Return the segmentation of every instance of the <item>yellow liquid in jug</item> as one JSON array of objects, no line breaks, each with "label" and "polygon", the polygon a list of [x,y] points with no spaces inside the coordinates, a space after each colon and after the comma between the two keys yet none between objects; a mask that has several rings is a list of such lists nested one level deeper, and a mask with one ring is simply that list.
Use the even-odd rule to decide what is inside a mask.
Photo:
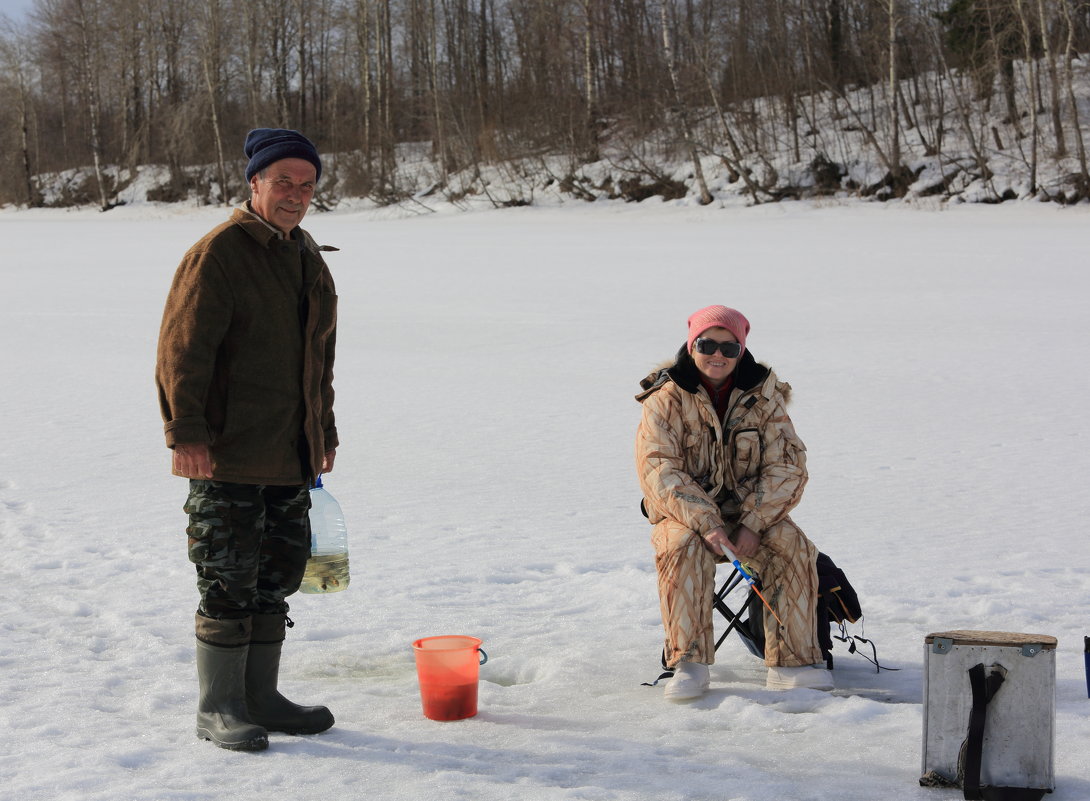
[{"label": "yellow liquid in jug", "polygon": [[305,573],[299,590],[304,593],[315,594],[337,592],[345,589],[349,583],[349,565],[348,554],[312,555],[308,560]]}]

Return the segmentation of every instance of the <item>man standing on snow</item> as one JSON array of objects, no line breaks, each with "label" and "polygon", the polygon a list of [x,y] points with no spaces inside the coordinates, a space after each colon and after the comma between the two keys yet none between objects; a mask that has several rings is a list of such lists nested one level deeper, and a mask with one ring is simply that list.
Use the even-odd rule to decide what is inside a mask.
[{"label": "man standing on snow", "polygon": [[298,591],[310,551],[309,487],[318,474],[332,470],[338,439],[334,420],[332,387],[337,301],[334,284],[320,248],[300,226],[321,175],[321,162],[313,143],[296,131],[259,128],[248,133],[244,148],[252,198],[186,252],[167,297],[158,346],[156,378],[167,446],[173,450],[173,474],[190,479],[188,502],[188,554],[196,569],[200,601],[196,615],[196,657],[200,689],[196,735],[226,749],[252,751],[267,749],[269,731],[305,734],[325,731],[335,722],[328,708],[296,706],[277,691],[280,656],[287,624],[288,596]]}]

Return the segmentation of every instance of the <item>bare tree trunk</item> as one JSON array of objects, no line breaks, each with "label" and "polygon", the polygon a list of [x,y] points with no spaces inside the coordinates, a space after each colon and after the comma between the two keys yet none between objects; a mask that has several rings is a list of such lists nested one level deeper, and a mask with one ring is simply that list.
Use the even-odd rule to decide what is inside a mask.
[{"label": "bare tree trunk", "polygon": [[125,31],[125,56],[128,72],[128,89],[125,95],[126,110],[121,152],[126,154],[127,167],[132,174],[139,165],[147,162],[149,155],[146,113],[144,94],[146,89],[142,66],[147,25],[144,15],[134,2],[122,7],[122,21]]},{"label": "bare tree trunk", "polygon": [[1072,126],[1080,168],[1080,177],[1082,181],[1082,190],[1083,194],[1090,193],[1090,172],[1088,168],[1085,146],[1082,134],[1075,91],[1072,62],[1075,55],[1075,26],[1072,18],[1069,0],[1060,0],[1068,33],[1064,57],[1065,84],[1067,89],[1068,100],[1072,121]]},{"label": "bare tree trunk", "polygon": [[[206,0],[203,7],[205,28],[203,39],[204,46],[201,58],[201,65],[209,102],[213,136],[216,152],[221,201],[225,206],[230,204],[230,194],[228,186],[219,114],[220,97],[222,84],[218,71],[211,63],[220,50],[221,36],[220,37],[221,9],[219,0]],[[217,73],[213,80],[213,72]]]},{"label": "bare tree trunk", "polygon": [[497,155],[495,145],[494,124],[490,91],[490,78],[488,0],[478,0],[479,4],[477,22],[477,49],[475,69],[474,91],[478,122],[478,149],[487,163],[495,161]]},{"label": "bare tree trunk", "polygon": [[659,0],[660,15],[664,52],[677,109],[677,113],[692,164],[699,192],[699,202],[703,205],[709,205],[714,199],[707,187],[695,141],[680,89],[670,33],[670,22],[667,10],[667,0]]},{"label": "bare tree trunk", "polygon": [[369,184],[371,179],[374,144],[373,105],[373,84],[371,72],[371,47],[370,0],[356,0],[356,41],[359,63],[359,77],[362,93],[362,140],[361,145],[363,149],[365,181]]},{"label": "bare tree trunk", "polygon": [[95,31],[91,31],[92,21],[89,17],[87,5],[92,4],[92,13],[97,11],[97,0],[75,0],[79,38],[79,62],[81,73],[81,80],[89,117],[91,147],[100,208],[104,212],[111,207],[107,199],[105,180],[102,169],[103,156],[100,135],[100,112],[98,86],[97,60],[94,56],[92,40],[98,41],[101,33],[97,26],[97,13],[94,14]]},{"label": "bare tree trunk", "polygon": [[27,206],[37,205],[31,163],[28,132],[29,124],[27,88],[23,75],[19,75],[19,113],[20,151],[23,170],[25,202]]},{"label": "bare tree trunk", "polygon": [[1037,64],[1033,57],[1032,34],[1023,4],[1024,0],[1015,0],[1016,8],[1022,29],[1025,58],[1025,65],[1030,93],[1030,103],[1031,135],[1029,164],[1030,176],[1030,193],[1035,195],[1038,189],[1037,182],[1038,165],[1039,117],[1040,102],[1036,77]]},{"label": "bare tree trunk", "polygon": [[308,121],[308,108],[307,97],[310,86],[310,58],[308,44],[313,33],[309,24],[308,8],[310,7],[308,0],[295,0],[295,9],[298,21],[298,32],[296,36],[296,51],[297,69],[299,76],[299,86],[296,107],[296,126],[305,131]]},{"label": "bare tree trunk", "polygon": [[598,102],[593,64],[594,40],[594,22],[592,0],[582,0],[582,7],[584,18],[584,28],[582,46],[583,56],[584,110],[583,135],[586,140],[582,157],[586,162],[594,162],[600,159],[599,138],[597,128]]},{"label": "bare tree trunk", "polygon": [[276,114],[276,124],[283,126],[290,125],[290,113],[288,105],[288,97],[290,80],[289,71],[289,29],[287,23],[287,14],[277,5],[277,16],[266,20],[270,23],[266,29],[269,35],[266,45],[271,55]]},{"label": "bare tree trunk", "polygon": [[381,45],[380,94],[380,117],[382,125],[381,142],[381,172],[384,184],[392,185],[393,175],[396,166],[395,149],[395,134],[393,122],[393,78],[394,74],[392,22],[390,0],[380,0],[379,5],[380,18],[378,32]]},{"label": "bare tree trunk", "polygon": [[[1004,16],[996,18],[996,9],[992,3],[986,3],[986,8],[989,27],[992,37],[992,50],[995,70],[1000,79],[1007,111],[1007,118],[1019,139],[1024,137],[1020,122],[1015,95],[1013,56],[1006,50],[1009,34]],[[1020,6],[1021,0],[1007,0],[1009,2]],[[1004,9],[999,9],[1001,14]]]},{"label": "bare tree trunk", "polygon": [[900,180],[902,158],[901,153],[899,109],[897,99],[899,93],[897,61],[897,29],[896,0],[888,0],[888,47],[889,69],[889,96],[888,103],[890,119],[890,160],[892,164],[891,178],[896,182]]},{"label": "bare tree trunk", "polygon": [[846,57],[844,51],[842,7],[842,0],[826,0],[825,7],[826,35],[829,51],[831,70],[831,82],[839,94],[844,88],[846,70],[845,65]]},{"label": "bare tree trunk", "polygon": [[18,103],[20,150],[20,158],[22,170],[23,200],[28,207],[36,205],[36,194],[34,186],[29,140],[29,125],[31,98],[30,85],[27,73],[30,63],[27,52],[25,34],[10,23],[0,33],[0,63],[6,73],[15,76],[18,95]]},{"label": "bare tree trunk", "polygon": [[1055,156],[1060,159],[1066,155],[1067,150],[1062,122],[1060,92],[1060,81],[1048,23],[1046,18],[1043,0],[1037,0],[1038,17],[1045,58],[1048,70],[1050,98],[1050,113],[1055,143]]},{"label": "bare tree trunk", "polygon": [[433,128],[433,151],[438,162],[441,176],[445,184],[448,179],[449,166],[441,102],[438,59],[438,22],[436,10],[436,0],[429,0],[429,31],[428,35],[429,45],[429,81],[432,111],[434,117]]}]

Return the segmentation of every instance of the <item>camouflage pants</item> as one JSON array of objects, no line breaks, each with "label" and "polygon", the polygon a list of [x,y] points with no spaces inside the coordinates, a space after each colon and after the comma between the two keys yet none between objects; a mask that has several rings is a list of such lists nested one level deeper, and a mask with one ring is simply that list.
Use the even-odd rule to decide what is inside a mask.
[{"label": "camouflage pants", "polygon": [[[794,666],[818,663],[823,660],[815,628],[817,589],[816,561],[817,548],[788,517],[761,534],[762,543],[755,557],[747,561],[760,576],[766,598],[784,622],[782,630],[772,613],[763,608],[765,633],[765,663],[770,666]],[[656,552],[660,606],[665,632],[665,655],[667,664],[672,667],[682,660],[710,664],[714,664],[713,602],[717,559],[705,545],[702,537],[676,521],[665,520],[654,526],[651,539]]]},{"label": "camouflage pants", "polygon": [[215,619],[245,618],[257,614],[286,614],[289,608],[285,598],[298,590],[310,551],[309,492],[306,487],[249,485],[205,480],[190,480],[190,490],[184,509],[189,516],[188,533],[188,557],[196,567],[200,603],[198,614]]}]

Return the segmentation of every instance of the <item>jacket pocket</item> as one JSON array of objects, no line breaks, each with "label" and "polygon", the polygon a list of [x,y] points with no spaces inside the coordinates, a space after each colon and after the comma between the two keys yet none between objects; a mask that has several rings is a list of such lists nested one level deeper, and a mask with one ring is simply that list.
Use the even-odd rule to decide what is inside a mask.
[{"label": "jacket pocket", "polygon": [[193,480],[188,498],[183,508],[189,516],[189,524],[187,528],[189,561],[205,569],[219,569],[230,567],[235,559],[233,546],[234,510],[231,502],[209,493],[215,482],[207,480]]},{"label": "jacket pocket", "polygon": [[762,459],[762,444],[759,431],[755,428],[739,429],[735,434],[732,442],[731,465],[733,473],[738,481],[758,475]]},{"label": "jacket pocket", "polygon": [[715,481],[714,475],[715,469],[713,451],[713,439],[705,429],[686,430],[682,444],[686,473],[707,492]]}]

